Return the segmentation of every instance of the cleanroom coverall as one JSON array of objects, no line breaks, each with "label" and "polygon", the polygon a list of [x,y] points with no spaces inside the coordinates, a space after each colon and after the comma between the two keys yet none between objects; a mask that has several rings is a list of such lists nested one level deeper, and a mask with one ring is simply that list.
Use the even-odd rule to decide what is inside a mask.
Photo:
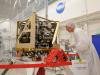
[{"label": "cleanroom coverall", "polygon": [[80,55],[80,58],[84,60],[86,60],[86,61],[88,64],[88,70],[89,68],[88,72],[89,70],[89,75],[100,75],[100,60],[95,48],[94,47],[91,40],[89,40],[89,38],[87,34],[81,29],[79,28],[75,28],[74,32],[72,34],[75,41],[73,45],[74,45],[74,46],[78,51]]}]

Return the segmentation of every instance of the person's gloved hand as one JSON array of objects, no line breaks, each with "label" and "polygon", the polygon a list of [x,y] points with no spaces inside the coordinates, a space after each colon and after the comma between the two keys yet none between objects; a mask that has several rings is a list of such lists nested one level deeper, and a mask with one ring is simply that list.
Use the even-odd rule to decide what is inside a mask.
[{"label": "person's gloved hand", "polygon": [[68,45],[69,48],[75,49],[76,47],[73,43],[72,45]]}]

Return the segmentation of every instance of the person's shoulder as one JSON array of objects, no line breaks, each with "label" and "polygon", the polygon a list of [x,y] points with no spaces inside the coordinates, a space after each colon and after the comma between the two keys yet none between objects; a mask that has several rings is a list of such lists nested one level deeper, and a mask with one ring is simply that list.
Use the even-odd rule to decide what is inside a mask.
[{"label": "person's shoulder", "polygon": [[76,28],[75,31],[75,32],[81,34],[79,33],[86,35],[88,35],[86,31],[80,28]]},{"label": "person's shoulder", "polygon": [[84,31],[80,28],[75,28],[75,31],[80,32],[78,31],[82,31],[82,32]]}]

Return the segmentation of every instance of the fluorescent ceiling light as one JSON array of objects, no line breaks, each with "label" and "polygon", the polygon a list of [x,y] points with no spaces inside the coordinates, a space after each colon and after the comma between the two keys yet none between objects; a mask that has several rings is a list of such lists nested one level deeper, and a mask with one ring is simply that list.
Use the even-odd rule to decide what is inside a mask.
[{"label": "fluorescent ceiling light", "polygon": [[28,2],[31,2],[31,0],[28,0]]}]

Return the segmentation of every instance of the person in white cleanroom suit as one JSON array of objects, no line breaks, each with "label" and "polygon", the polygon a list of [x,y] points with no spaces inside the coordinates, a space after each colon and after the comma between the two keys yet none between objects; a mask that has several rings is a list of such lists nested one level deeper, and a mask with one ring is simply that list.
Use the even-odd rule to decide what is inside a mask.
[{"label": "person in white cleanroom suit", "polygon": [[86,60],[86,61],[88,64],[88,68],[89,74],[87,75],[100,75],[100,60],[95,48],[93,45],[91,40],[89,39],[88,34],[87,34],[80,28],[76,28],[74,24],[75,23],[69,23],[66,25],[66,29],[72,36],[73,34],[73,37],[75,41],[74,43],[69,45],[70,48],[74,48],[74,49],[78,50],[80,57],[82,60]]}]

